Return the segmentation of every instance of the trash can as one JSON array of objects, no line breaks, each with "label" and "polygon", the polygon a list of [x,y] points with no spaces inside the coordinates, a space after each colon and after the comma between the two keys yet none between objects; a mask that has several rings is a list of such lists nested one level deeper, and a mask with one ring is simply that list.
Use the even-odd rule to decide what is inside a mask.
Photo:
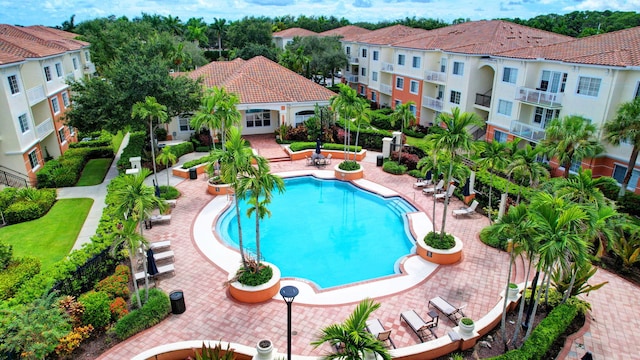
[{"label": "trash can", "polygon": [[377,158],[377,162],[376,162],[378,167],[383,166],[383,155],[378,155]]},{"label": "trash can", "polygon": [[197,179],[197,171],[195,167],[193,167],[189,169],[189,178],[192,180]]},{"label": "trash can", "polygon": [[172,291],[169,295],[171,306],[172,314],[180,314],[184,313],[186,309],[182,290],[174,290],[176,291]]}]

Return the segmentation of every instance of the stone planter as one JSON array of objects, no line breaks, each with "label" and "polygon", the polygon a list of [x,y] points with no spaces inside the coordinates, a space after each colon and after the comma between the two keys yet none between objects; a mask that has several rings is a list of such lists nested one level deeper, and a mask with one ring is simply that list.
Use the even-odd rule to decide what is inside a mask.
[{"label": "stone planter", "polygon": [[[189,168],[185,169],[180,166],[177,166],[172,168],[172,175],[186,179],[190,178],[189,177]],[[207,164],[206,163],[195,166],[197,175],[200,175],[206,172],[206,168]]]},{"label": "stone planter", "polygon": [[453,248],[444,250],[436,249],[425,244],[424,239],[418,239],[416,242],[416,251],[418,255],[424,259],[437,264],[444,265],[453,264],[461,260],[463,245],[462,241],[454,235],[455,244]]},{"label": "stone planter", "polygon": [[[461,318],[458,325],[459,325],[460,333],[467,336],[472,336],[475,328],[475,324],[472,319],[466,317],[462,317],[464,318]],[[470,321],[470,324],[466,324],[462,321],[466,319],[466,321]]]},{"label": "stone planter", "polygon": [[[279,269],[274,265],[263,261],[262,263],[271,267],[273,271],[273,278],[263,285],[253,286],[244,285],[236,281],[229,284],[229,291],[231,296],[238,301],[244,303],[259,303],[267,301],[277,295],[280,288],[280,282],[281,274]],[[235,275],[235,273],[229,275],[229,279],[232,279]]]},{"label": "stone planter", "polygon": [[517,297],[519,293],[519,288],[517,285],[517,284],[510,283],[508,289],[508,299],[513,299],[513,300],[517,299]]},{"label": "stone planter", "polygon": [[271,360],[273,356],[273,345],[271,341],[267,339],[263,339],[258,342],[256,348],[257,354],[256,359],[263,360]]},{"label": "stone planter", "polygon": [[350,181],[359,179],[364,178],[364,170],[361,164],[360,169],[351,171],[342,170],[339,168],[339,164],[337,164],[334,168],[334,175],[336,179],[344,181]]},{"label": "stone planter", "polygon": [[233,193],[233,189],[230,184],[213,184],[209,182],[207,182],[207,192],[212,195],[226,195],[231,194]]}]

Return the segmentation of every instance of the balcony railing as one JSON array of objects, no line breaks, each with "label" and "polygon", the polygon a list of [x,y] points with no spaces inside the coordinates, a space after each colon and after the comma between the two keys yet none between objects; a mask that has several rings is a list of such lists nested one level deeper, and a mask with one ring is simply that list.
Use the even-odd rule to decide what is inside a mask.
[{"label": "balcony railing", "polygon": [[491,96],[489,95],[482,94],[476,93],[475,104],[481,106],[489,108],[491,103]]},{"label": "balcony railing", "polygon": [[346,77],[348,82],[353,83],[358,83],[358,76],[356,75],[349,75]]},{"label": "balcony railing", "polygon": [[349,55],[348,57],[349,63],[354,64],[358,64],[359,62],[359,57],[355,56],[353,56]]},{"label": "balcony railing", "polygon": [[446,82],[446,73],[442,72],[432,71],[427,70],[424,75],[424,79],[427,81],[433,82],[442,83]]},{"label": "balcony railing", "polygon": [[380,92],[384,94],[391,95],[392,95],[392,87],[389,85],[385,84],[381,84],[380,87]]},{"label": "balcony railing", "polygon": [[558,93],[553,93],[540,90],[521,87],[517,90],[516,100],[524,102],[543,106],[544,107],[554,108],[558,108],[562,106],[562,94]]},{"label": "balcony railing", "polygon": [[29,105],[32,106],[42,101],[46,98],[45,95],[44,87],[41,85],[39,85],[34,87],[27,90],[27,96],[29,101]]},{"label": "balcony railing", "polygon": [[422,106],[431,109],[438,111],[442,111],[443,107],[443,101],[440,99],[424,96],[422,100]]},{"label": "balcony railing", "polygon": [[44,140],[44,138],[45,138],[54,131],[54,127],[53,122],[51,118],[48,118],[43,122],[37,125],[36,128],[36,133],[40,140]]},{"label": "balcony railing", "polygon": [[531,141],[538,142],[545,138],[545,130],[542,128],[523,123],[517,120],[512,120],[510,128],[511,133],[517,136]]},{"label": "balcony railing", "polygon": [[388,72],[392,72],[394,71],[394,67],[392,63],[382,62],[382,64],[381,71]]}]

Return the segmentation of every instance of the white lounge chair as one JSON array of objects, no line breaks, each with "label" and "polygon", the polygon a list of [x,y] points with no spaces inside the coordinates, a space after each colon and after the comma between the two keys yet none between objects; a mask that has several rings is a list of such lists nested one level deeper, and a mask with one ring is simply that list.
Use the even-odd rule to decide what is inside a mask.
[{"label": "white lounge chair", "polygon": [[[170,263],[172,264],[161,265],[163,266],[157,266],[158,273],[154,275],[150,275],[150,277],[157,277],[164,274],[172,272],[175,272],[174,264]],[[145,275],[144,276],[144,271],[135,274],[135,278],[137,282],[144,279]]]},{"label": "white lounge chair", "polygon": [[153,254],[155,260],[158,261],[169,259],[174,257],[174,251],[170,250],[167,251],[156,253]]},{"label": "white lounge chair", "polygon": [[386,330],[382,324],[379,319],[374,319],[366,321],[366,326],[367,330],[379,340],[383,342],[387,346],[387,341],[395,350],[396,346],[390,336],[392,330]]},{"label": "white lounge chair", "polygon": [[171,218],[171,215],[154,215],[149,218],[149,220],[152,224],[162,222],[170,222]]},{"label": "white lounge chair", "polygon": [[432,183],[431,179],[424,179],[418,178],[416,182],[413,185],[414,188],[422,188],[428,185],[431,185]]},{"label": "white lounge chair", "polygon": [[433,329],[433,328],[437,327],[439,318],[435,311],[430,311],[429,315],[432,319],[426,323],[419,314],[413,310],[408,310],[401,313],[400,319],[405,321],[423,343],[425,341],[428,339],[433,339],[438,338]]},{"label": "white lounge chair", "polygon": [[464,207],[453,211],[454,218],[456,216],[458,216],[470,215],[474,214],[476,209],[478,205],[478,201],[474,200],[469,207]]},{"label": "white lounge chair", "polygon": [[165,240],[163,241],[153,242],[149,244],[149,247],[154,250],[161,248],[168,247],[170,246],[171,242],[170,240]]},{"label": "white lounge chair", "polygon": [[455,185],[450,185],[447,189],[446,193],[444,193],[434,194],[434,198],[437,200],[443,200],[446,198],[451,198],[456,187]]},{"label": "white lounge chair", "polygon": [[450,303],[439,296],[432,299],[427,304],[434,307],[450,319],[454,324],[458,324],[459,319],[465,316],[462,310],[465,306],[465,305],[458,307],[454,306]]},{"label": "white lounge chair", "polygon": [[441,191],[444,186],[444,180],[441,180],[433,187],[423,189],[423,194],[427,195],[429,194],[433,194],[438,192]]}]

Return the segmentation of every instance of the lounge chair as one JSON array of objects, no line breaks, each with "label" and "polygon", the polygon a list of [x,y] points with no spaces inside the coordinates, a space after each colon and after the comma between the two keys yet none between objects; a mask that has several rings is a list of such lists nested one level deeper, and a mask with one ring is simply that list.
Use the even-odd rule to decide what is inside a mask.
[{"label": "lounge chair", "polygon": [[309,156],[305,156],[306,164],[308,166],[315,165],[314,159],[310,158]]},{"label": "lounge chair", "polygon": [[432,183],[431,179],[424,179],[418,178],[416,182],[413,185],[414,188],[422,188],[428,185],[431,185]]},{"label": "lounge chair", "polygon": [[427,195],[436,193],[442,190],[444,186],[444,180],[440,180],[434,187],[431,187],[423,189],[423,194]]},{"label": "lounge chair", "polygon": [[453,211],[454,218],[455,216],[464,215],[471,215],[475,213],[475,210],[478,205],[478,201],[474,200],[471,204],[470,206],[461,208]]},{"label": "lounge chair", "polygon": [[451,304],[442,298],[438,296],[430,300],[428,303],[429,306],[432,306],[449,318],[454,324],[458,324],[459,319],[465,316],[462,310],[465,306],[456,307]]},{"label": "lounge chair", "polygon": [[379,319],[374,319],[366,321],[367,330],[379,340],[383,342],[387,348],[389,343],[395,350],[396,346],[390,336],[392,330],[386,330],[382,324]]},{"label": "lounge chair", "polygon": [[165,240],[163,241],[153,242],[149,244],[149,247],[154,250],[161,248],[169,247],[171,242],[170,240]]},{"label": "lounge chair", "polygon": [[174,257],[174,253],[172,250],[156,253],[154,253],[153,258],[154,256],[154,260],[159,261],[169,259]]},{"label": "lounge chair", "polygon": [[[154,275],[150,275],[150,277],[154,278],[167,273],[174,272],[175,270],[174,266],[171,262],[171,264],[162,265],[157,267],[158,272]],[[135,280],[138,281],[143,280],[145,276],[143,271],[135,274]]]},{"label": "lounge chair", "polygon": [[151,224],[163,222],[170,222],[171,218],[171,215],[154,215],[149,218],[149,220],[151,223]]},{"label": "lounge chair", "polygon": [[332,154],[328,154],[326,158],[324,160],[325,165],[329,165],[331,164]]},{"label": "lounge chair", "polygon": [[434,194],[435,201],[436,200],[443,200],[447,198],[451,198],[456,187],[455,185],[450,185],[445,193]]},{"label": "lounge chair", "polygon": [[418,337],[422,342],[433,339],[438,338],[433,329],[433,328],[437,327],[439,317],[435,311],[430,311],[428,315],[432,318],[429,322],[425,322],[419,315],[418,313],[413,310],[408,310],[401,313],[400,319],[405,321]]}]

